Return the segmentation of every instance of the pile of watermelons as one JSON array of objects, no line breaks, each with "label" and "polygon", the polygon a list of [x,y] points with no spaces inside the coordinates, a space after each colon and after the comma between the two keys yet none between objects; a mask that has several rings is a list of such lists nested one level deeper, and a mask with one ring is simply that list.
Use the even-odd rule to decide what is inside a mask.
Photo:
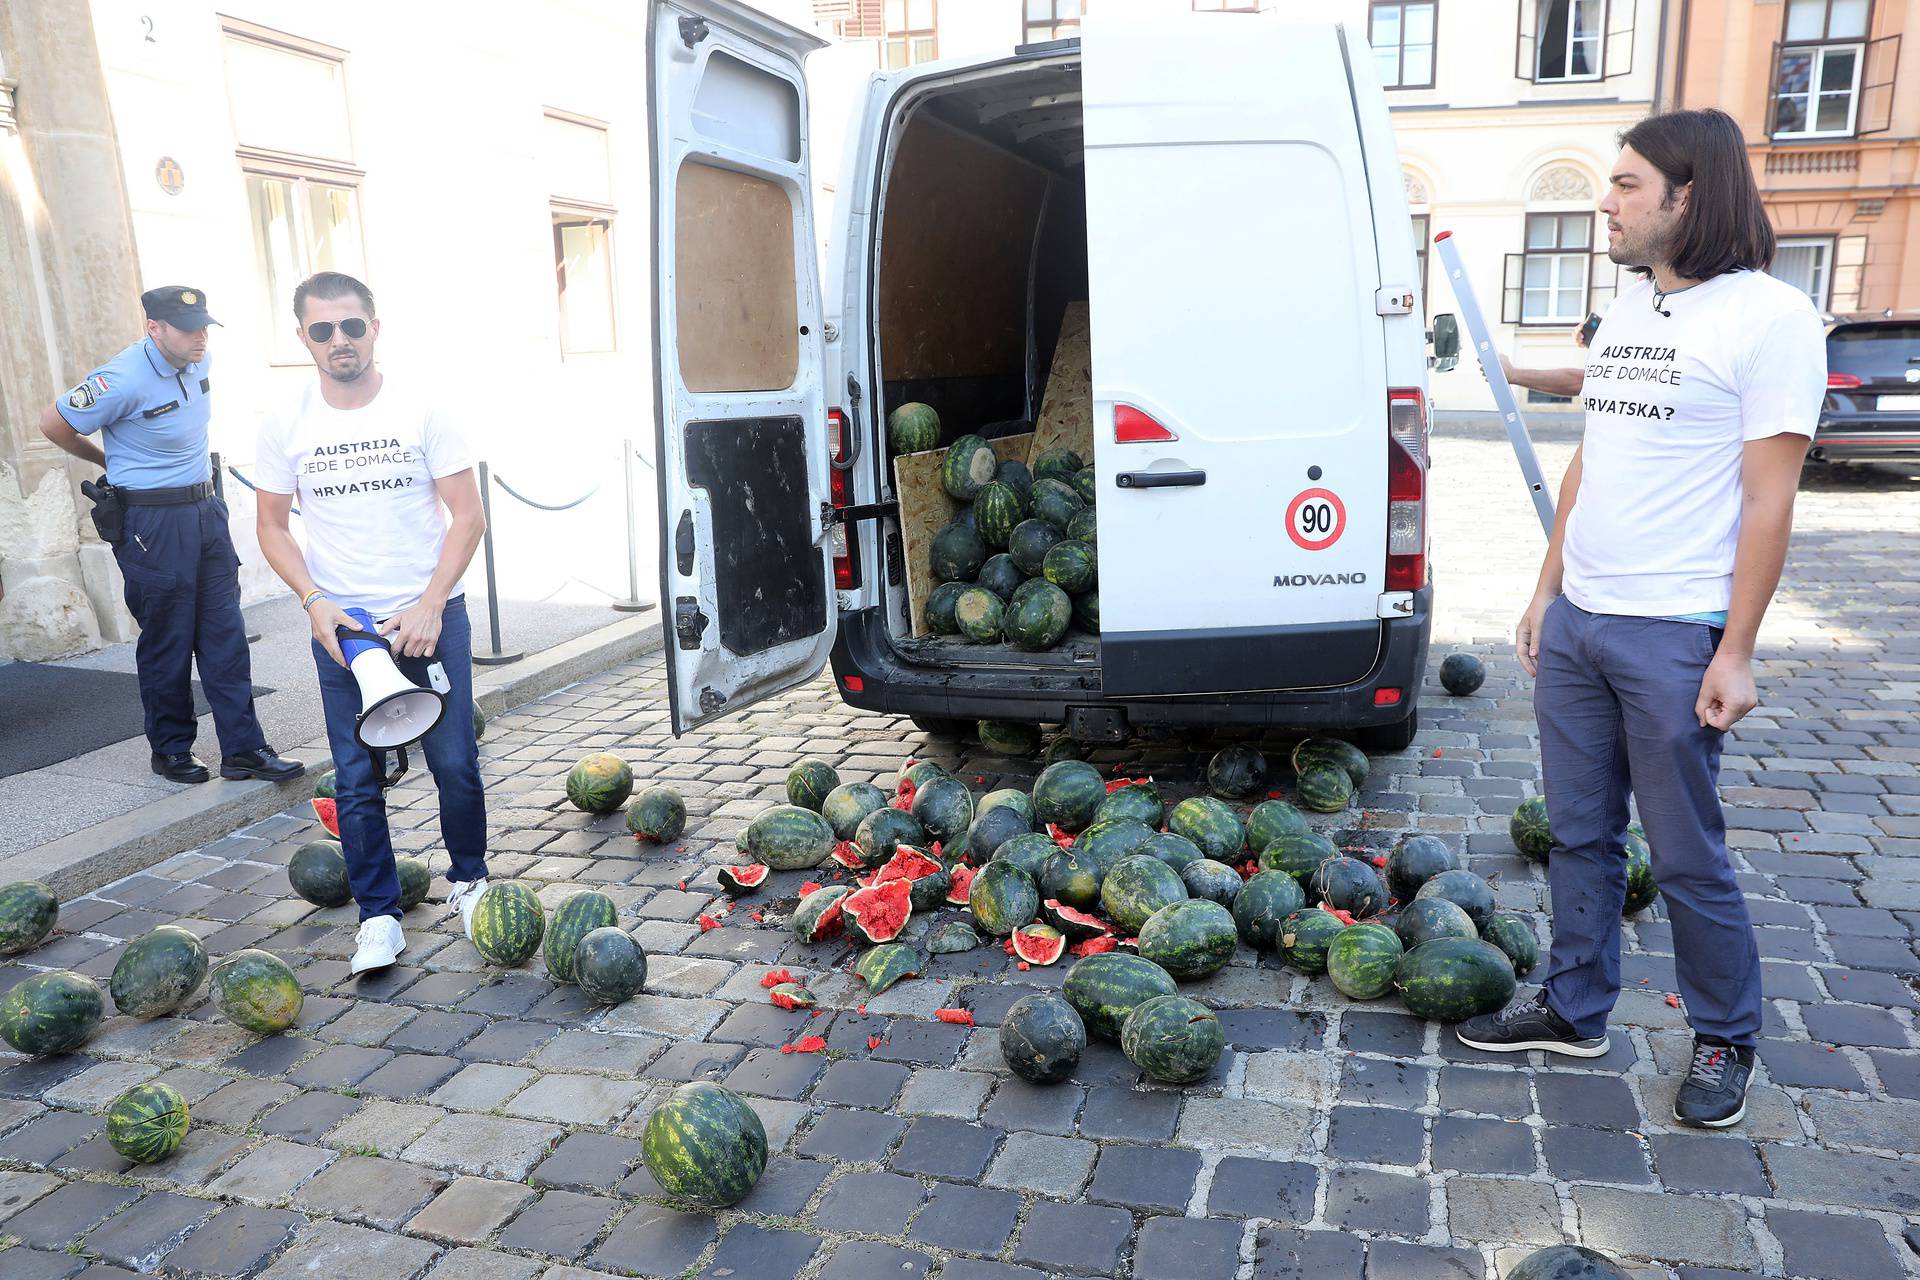
[{"label": "pile of watermelons", "polygon": [[[1007,643],[1021,650],[1038,652],[1056,647],[1073,627],[1099,634],[1095,469],[1069,448],[1043,450],[1030,469],[1018,459],[1001,460],[985,438],[969,433],[947,446],[941,468],[942,486],[961,506],[957,518],[933,536],[927,556],[934,586],[924,607],[930,632],[983,644]],[[937,413],[925,404],[907,403],[888,415],[889,436],[896,454],[929,450],[937,446],[940,430]]]}]

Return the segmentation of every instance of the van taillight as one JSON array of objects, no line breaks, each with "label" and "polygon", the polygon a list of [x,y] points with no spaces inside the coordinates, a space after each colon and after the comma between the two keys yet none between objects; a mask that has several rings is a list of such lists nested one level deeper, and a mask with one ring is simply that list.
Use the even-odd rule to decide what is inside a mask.
[{"label": "van taillight", "polygon": [[1416,590],[1427,583],[1427,535],[1425,525],[1425,480],[1429,457],[1428,423],[1424,394],[1417,388],[1398,388],[1389,390],[1389,499],[1386,586],[1388,590]]},{"label": "van taillight", "polygon": [[[842,409],[830,408],[827,415],[830,464],[830,502],[837,512],[853,503],[852,442],[848,433],[848,421]],[[857,535],[850,524],[838,520],[830,529],[834,583],[836,589],[851,589],[859,586],[857,561],[858,551]]]},{"label": "van taillight", "polygon": [[1858,389],[1862,384],[1862,380],[1858,377],[1850,374],[1830,373],[1827,380],[1827,386],[1829,390],[1842,389]]}]

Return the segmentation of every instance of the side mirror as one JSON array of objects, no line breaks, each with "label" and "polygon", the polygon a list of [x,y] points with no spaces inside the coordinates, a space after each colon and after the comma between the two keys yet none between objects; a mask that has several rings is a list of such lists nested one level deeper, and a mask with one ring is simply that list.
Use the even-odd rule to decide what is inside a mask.
[{"label": "side mirror", "polygon": [[1434,356],[1444,359],[1452,357],[1457,359],[1460,347],[1459,329],[1456,317],[1448,312],[1433,317],[1432,342]]}]

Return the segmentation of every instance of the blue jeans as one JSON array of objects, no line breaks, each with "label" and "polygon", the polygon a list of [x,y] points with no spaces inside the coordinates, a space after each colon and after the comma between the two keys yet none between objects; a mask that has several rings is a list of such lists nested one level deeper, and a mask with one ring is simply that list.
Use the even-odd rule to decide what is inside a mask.
[{"label": "blue jeans", "polygon": [[1701,681],[1720,640],[1721,630],[1702,623],[1588,613],[1562,596],[1549,607],[1542,628],[1535,701],[1553,846],[1547,864],[1552,896],[1553,939],[1544,987],[1549,1005],[1583,1037],[1601,1036],[1620,989],[1621,912],[1627,887],[1624,841],[1630,791],[1636,801],[1672,931],[1678,979],[1688,1019],[1697,1035],[1743,1047],[1754,1045],[1762,1023],[1761,969],[1748,911],[1729,858],[1717,787],[1723,732],[1700,726],[1694,712]]},{"label": "blue jeans", "polygon": [[[426,688],[430,664],[442,662],[450,686],[442,719],[413,749],[423,751],[439,795],[441,835],[451,861],[450,880],[469,881],[485,877],[485,805],[473,719],[470,624],[463,595],[446,603],[436,652],[429,658],[394,657],[397,666],[409,679]],[[350,883],[362,921],[378,915],[400,916],[398,879],[380,782],[373,759],[353,734],[362,703],[355,677],[316,642],[312,642],[334,768],[338,822]]]}]

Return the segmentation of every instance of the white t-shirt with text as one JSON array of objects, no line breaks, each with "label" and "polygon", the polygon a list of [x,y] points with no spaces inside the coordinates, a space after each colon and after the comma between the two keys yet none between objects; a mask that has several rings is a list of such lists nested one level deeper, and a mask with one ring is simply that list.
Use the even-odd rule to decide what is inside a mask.
[{"label": "white t-shirt with text", "polygon": [[1563,593],[1588,612],[1661,618],[1728,609],[1743,501],[1742,468],[1744,443],[1787,433],[1813,437],[1827,387],[1824,326],[1805,292],[1763,272],[1737,270],[1655,300],[1652,281],[1642,279],[1621,290],[1589,345],[1580,402],[1584,412],[1582,478],[1563,544]]},{"label": "white t-shirt with text", "polygon": [[[433,482],[474,466],[467,442],[438,409],[405,385],[387,376],[373,402],[359,409],[341,410],[327,405],[317,385],[309,385],[298,399],[262,422],[255,461],[260,489],[295,496],[299,512],[294,521],[304,529],[307,566],[317,588],[343,607],[363,607],[378,621],[419,602],[437,565],[449,522]],[[449,597],[461,594],[464,585],[455,585]]]}]

